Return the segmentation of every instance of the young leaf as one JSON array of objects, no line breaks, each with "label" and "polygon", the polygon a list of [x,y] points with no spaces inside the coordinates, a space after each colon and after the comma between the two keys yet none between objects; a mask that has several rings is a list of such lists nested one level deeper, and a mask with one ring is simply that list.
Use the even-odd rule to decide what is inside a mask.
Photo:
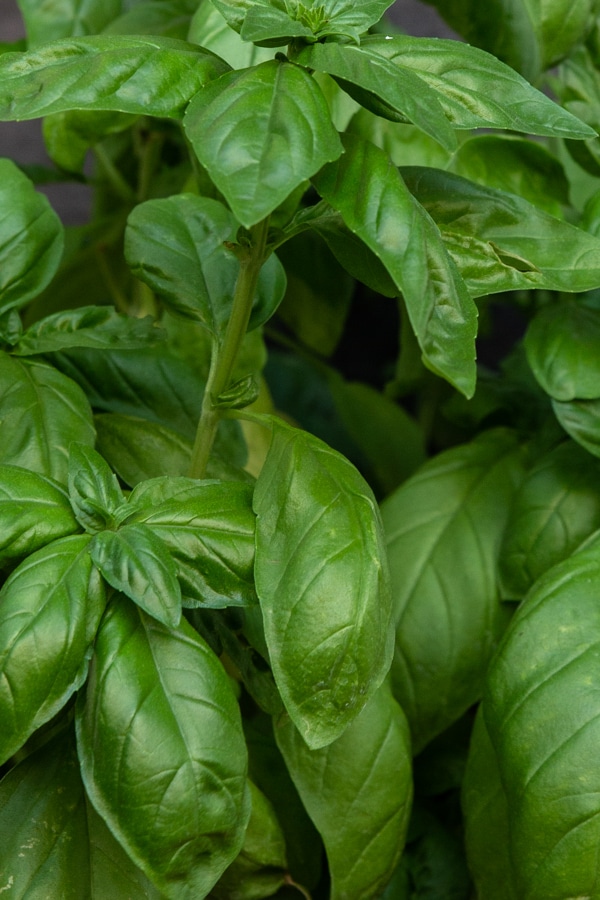
[{"label": "young leaf", "polygon": [[67,480],[68,459],[71,442],[76,441],[92,446],[95,438],[91,410],[85,396],[77,384],[52,367],[38,360],[18,360],[0,352],[0,418],[2,422],[2,443],[0,447],[0,462],[14,464],[52,478],[63,483]]},{"label": "young leaf", "polygon": [[280,205],[292,191],[329,161],[336,159],[344,150],[332,124],[324,96],[313,78],[303,68],[273,60],[248,69],[227,74],[197,93],[186,112],[184,126],[196,153],[242,225],[250,227],[263,219]]},{"label": "young leaf", "polygon": [[383,150],[348,134],[345,139],[346,152],[340,160],[324,168],[313,180],[318,191],[341,215],[349,229],[356,234],[383,263],[404,297],[412,327],[421,347],[424,361],[433,371],[443,376],[469,397],[473,394],[475,382],[475,340],[477,311],[457,270],[446,251],[439,231],[419,203],[415,203],[397,170]]},{"label": "young leaf", "polygon": [[7,121],[29,119],[67,110],[109,110],[144,115],[180,118],[190,98],[209,81],[229,70],[229,65],[213,54],[187,42],[164,37],[111,36],[99,35],[56,41],[25,53],[8,53],[0,55],[0,120]]},{"label": "young leaf", "polygon": [[597,850],[600,833],[599,778],[596,764],[600,717],[600,705],[595,683],[600,639],[600,612],[596,587],[600,576],[597,541],[543,575],[518,611],[490,670],[484,705],[486,723],[494,747],[507,800],[510,829],[509,851],[513,864],[517,896],[540,900],[558,900],[567,897],[592,897],[596,889],[598,873]]},{"label": "young leaf", "polygon": [[181,591],[177,578],[177,567],[165,543],[146,525],[132,524],[121,528],[117,531],[104,531],[96,535],[90,545],[90,554],[94,563],[105,579],[114,589],[123,593],[151,616],[167,626],[178,626],[181,616]]},{"label": "young leaf", "polygon": [[69,459],[68,483],[70,500],[77,520],[86,531],[93,533],[112,526],[115,512],[125,503],[125,498],[120,488],[116,477],[111,471],[105,460],[93,449],[83,444],[72,444]]},{"label": "young leaf", "polygon": [[388,670],[391,654],[389,620],[390,613],[387,565],[378,510],[370,489],[350,462],[313,436],[272,419],[272,442],[254,492],[254,509],[257,515],[255,576],[274,677],[291,718],[311,749],[325,746],[341,735],[379,686]]},{"label": "young leaf", "polygon": [[0,736],[0,760],[5,761],[18,750],[29,736],[58,712],[86,678],[92,643],[104,608],[104,590],[102,581],[94,568],[88,550],[90,537],[83,535],[60,539],[34,553],[18,566],[5,583],[0,594],[0,717],[4,725]]},{"label": "young leaf", "polygon": [[[232,214],[218,201],[189,194],[181,194],[167,199],[151,200],[137,206],[129,216],[125,237],[125,255],[133,273],[164,298],[172,312],[198,321],[216,337],[222,337],[230,317],[236,282],[240,267],[238,259],[224,244],[235,241],[238,225]],[[271,255],[260,272],[250,327],[256,327],[272,315],[282,298],[285,290],[285,272],[276,257]]]},{"label": "young leaf", "polygon": [[410,735],[405,717],[393,697],[387,684],[383,684],[343,734],[329,746],[312,751],[287,716],[276,723],[275,732],[277,741],[298,791],[325,844],[331,878],[331,900],[350,898],[365,900],[378,896],[392,875],[403,849],[411,806],[412,791]]},{"label": "young leaf", "polygon": [[205,897],[241,849],[251,808],[246,781],[247,756],[237,704],[227,674],[210,649],[183,619],[176,631],[156,622],[120,596],[108,610],[98,635],[85,699],[81,696],[77,712],[77,738],[83,778],[89,797],[119,841],[152,882],[170,898]]},{"label": "young leaf", "polygon": [[[46,287],[58,269],[63,251],[64,231],[60,220],[45,197],[36,191],[30,179],[20,171],[14,163],[7,159],[0,159],[0,206],[2,210],[2,219],[0,223],[0,313],[23,306]],[[0,64],[5,57],[0,55]]]},{"label": "young leaf", "polygon": [[23,558],[55,540],[77,532],[80,526],[74,516],[67,493],[58,483],[41,475],[16,466],[0,465],[0,562]]},{"label": "young leaf", "polygon": [[149,316],[142,319],[123,315],[110,308],[97,307],[91,306],[52,314],[30,326],[19,338],[11,352],[19,357],[54,352],[73,347],[89,347],[104,350],[116,348],[122,350],[143,348],[163,341],[167,335],[163,329],[156,327],[154,320]]},{"label": "young leaf", "polygon": [[596,459],[572,441],[566,441],[541,458],[530,471],[514,499],[503,540],[500,557],[501,584],[504,596],[513,599],[521,599],[543,573],[572,554],[582,542],[600,527],[600,474]]},{"label": "young leaf", "polygon": [[471,443],[448,450],[426,464],[381,505],[386,533],[396,620],[396,646],[392,670],[393,690],[408,717],[416,752],[456,720],[480,697],[490,657],[510,618],[510,609],[499,602],[496,572],[500,544],[516,487],[522,478],[522,464],[514,434],[501,429],[485,432]]},{"label": "young leaf", "polygon": [[481,296],[502,291],[538,288],[571,292],[589,290],[600,286],[600,239],[564,221],[554,218],[516,195],[475,184],[459,176],[431,168],[408,167],[402,169],[402,175],[409,190],[424,207],[439,227],[446,246],[465,280],[472,295]]}]

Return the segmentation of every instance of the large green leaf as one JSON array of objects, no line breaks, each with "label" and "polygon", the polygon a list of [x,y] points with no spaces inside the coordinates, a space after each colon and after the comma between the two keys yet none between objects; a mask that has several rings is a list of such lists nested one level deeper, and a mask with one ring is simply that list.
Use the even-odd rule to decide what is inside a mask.
[{"label": "large green leaf", "polygon": [[19,360],[0,352],[0,419],[2,423],[2,441],[0,445],[0,462],[17,465],[66,483],[70,442],[77,441],[92,446],[95,437],[90,406],[77,384],[54,368],[38,360]]},{"label": "large green leaf", "polygon": [[276,51],[272,49],[259,47],[250,42],[243,41],[237,32],[231,28],[212,2],[202,2],[195,12],[191,22],[187,38],[191,42],[196,43],[221,57],[234,69],[240,69],[249,67],[273,58]]},{"label": "large green leaf", "polygon": [[569,435],[595,457],[600,457],[600,399],[595,400],[576,400],[563,402],[552,400],[552,406],[555,414],[560,424]]},{"label": "large green leaf", "polygon": [[412,791],[410,735],[405,717],[391,694],[388,684],[384,683],[341,737],[328,746],[317,750],[310,749],[289,718],[285,717],[276,724],[275,732],[278,744],[307,811],[321,834],[326,848],[331,878],[331,900],[368,900],[379,895],[391,876],[402,852],[411,808]]},{"label": "large green leaf", "polygon": [[0,314],[10,309],[22,307],[46,287],[58,269],[62,254],[64,241],[63,230],[60,220],[45,197],[36,191],[31,181],[9,159],[0,159],[0,206],[2,213],[0,224]]},{"label": "large green leaf", "polygon": [[522,477],[522,466],[514,433],[499,429],[484,433],[471,443],[444,452],[426,464],[382,505],[382,515],[386,532],[396,618],[396,646],[392,670],[393,690],[409,719],[416,752],[458,718],[480,697],[490,657],[509,619],[511,610],[499,602],[496,571],[500,544],[515,490]]},{"label": "large green leaf", "polygon": [[273,60],[245,70],[228,73],[198,92],[188,107],[184,121],[187,134],[199,159],[241,223],[248,228],[263,219],[280,205],[291,192],[328,162],[338,157],[344,149],[332,124],[326,101],[319,87],[306,70],[292,64]]},{"label": "large green leaf", "polygon": [[484,705],[486,722],[496,754],[507,801],[510,836],[509,850],[513,864],[517,896],[535,900],[562,900],[566,897],[595,897],[598,883],[598,842],[600,838],[600,787],[597,762],[600,716],[600,704],[596,680],[600,638],[600,609],[598,604],[599,550],[597,539],[588,549],[580,551],[542,576],[518,611],[490,670]]},{"label": "large green leaf", "polygon": [[110,110],[142,115],[181,118],[188,101],[204,84],[228,71],[229,65],[213,54],[187,42],[164,37],[99,36],[56,41],[25,53],[8,53],[0,55],[0,120],[8,121],[28,119],[72,109],[91,110]]},{"label": "large green leaf", "polygon": [[434,91],[411,70],[395,64],[376,52],[369,52],[367,43],[364,39],[359,47],[336,43],[319,43],[302,47],[299,53],[291,55],[294,61],[311,69],[329,74],[364,106],[392,120],[412,122],[450,151],[457,147],[457,139]]},{"label": "large green leaf", "polygon": [[256,485],[253,504],[257,515],[255,575],[273,673],[289,714],[311,748],[323,747],[341,735],[384,679],[391,661],[389,588],[386,558],[378,510],[369,486],[346,459],[313,436],[272,419],[273,435],[267,458]]},{"label": "large green leaf", "polygon": [[530,323],[524,342],[529,364],[539,384],[553,398],[559,401],[597,399],[600,395],[600,306],[568,297],[541,309]]},{"label": "large green leaf", "polygon": [[[172,311],[200,322],[216,337],[222,336],[231,315],[235,287],[240,268],[239,259],[225,246],[227,242],[235,242],[238,225],[230,211],[218,201],[189,194],[181,194],[167,199],[151,200],[137,206],[129,216],[125,239],[125,255],[133,273],[164,298]],[[283,297],[285,289],[285,273],[276,257],[272,254],[260,271],[250,328],[256,327],[269,318]]]},{"label": "large green leaf", "polygon": [[229,679],[215,655],[184,620],[178,629],[170,629],[150,618],[122,596],[110,606],[98,634],[85,699],[81,696],[77,716],[77,738],[83,778],[90,799],[129,854],[159,889],[172,899],[204,897],[240,851],[251,808],[246,781],[247,756],[238,708]]},{"label": "large green leaf", "polygon": [[384,151],[352,135],[345,137],[346,152],[340,160],[324,168],[313,180],[321,196],[340,212],[348,228],[360,238],[383,263],[405,300],[411,324],[419,342],[425,363],[435,372],[443,376],[469,397],[474,391],[476,373],[475,362],[476,308],[457,269],[448,254],[436,225],[408,191],[398,171]]},{"label": "large green leaf", "polygon": [[4,726],[0,735],[0,758],[3,762],[10,757],[38,727],[53,717],[85,680],[95,633],[104,608],[104,591],[102,582],[93,566],[88,550],[89,536],[64,537],[37,551],[17,567],[5,583],[0,594],[0,716]]},{"label": "large green leaf", "polygon": [[512,599],[521,599],[537,579],[554,565],[570,556],[585,539],[600,527],[600,470],[596,458],[571,441],[566,441],[541,458],[530,471],[515,497],[506,528],[500,556],[501,583],[504,595]]},{"label": "large green leaf", "polygon": [[150,316],[140,319],[119,314],[112,308],[90,306],[57,313],[46,317],[28,328],[11,351],[14,355],[23,356],[48,353],[62,350],[72,347],[88,347],[100,349],[139,349],[164,340],[166,335],[163,329],[156,327],[154,320]]},{"label": "large green leaf", "polygon": [[18,466],[0,465],[0,561],[15,560],[25,557],[54,540],[73,534],[80,529],[73,512],[66,492],[57,482]]},{"label": "large green leaf", "polygon": [[457,128],[493,127],[532,134],[569,138],[593,137],[592,128],[559,106],[517,74],[514,70],[486,52],[459,41],[412,37],[404,35],[390,37],[375,35],[364,38],[361,42],[361,50],[388,60],[398,67],[417,74],[435,94],[449,121]]},{"label": "large green leaf", "polygon": [[41,4],[35,0],[17,0],[26,28],[28,44],[31,47],[60,38],[75,37],[101,32],[121,12],[122,0],[48,0]]},{"label": "large green leaf", "polygon": [[68,484],[70,501],[77,520],[84,529],[90,533],[95,533],[113,525],[114,514],[124,504],[125,499],[117,480],[104,459],[94,449],[75,442],[71,447],[69,459]]},{"label": "large green leaf", "polygon": [[190,468],[192,451],[192,441],[172,429],[136,416],[127,416],[117,413],[103,413],[95,417],[98,438],[96,446],[125,484],[133,487],[146,479],[155,478],[162,475],[177,476],[186,476]]},{"label": "large green leaf", "polygon": [[256,602],[253,573],[254,562],[255,518],[252,509],[252,487],[240,481],[197,482],[195,490],[162,503],[146,502],[133,511],[125,524],[142,523],[167,547],[174,562],[185,605],[219,607]]},{"label": "large green leaf", "polygon": [[[126,9],[104,29],[104,34],[135,34],[164,35],[170,37],[184,39],[188,38],[188,32],[192,15],[197,7],[197,0],[140,0]],[[199,44],[203,42],[193,41]]]},{"label": "large green leaf", "polygon": [[409,189],[438,225],[447,248],[457,265],[472,295],[481,296],[502,291],[538,288],[572,292],[592,289],[600,286],[600,239],[564,221],[554,218],[523,199],[507,192],[484,187],[459,176],[431,168],[408,167],[402,169],[402,175]]}]

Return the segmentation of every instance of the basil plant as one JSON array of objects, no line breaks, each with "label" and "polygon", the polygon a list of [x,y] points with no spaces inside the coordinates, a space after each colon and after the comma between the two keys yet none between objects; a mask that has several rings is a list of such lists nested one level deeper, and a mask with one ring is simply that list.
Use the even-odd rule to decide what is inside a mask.
[{"label": "basil plant", "polygon": [[[600,689],[600,11],[595,0],[434,1],[439,11],[468,42],[407,36],[386,17],[389,0],[62,0],[18,0],[28,39],[0,46],[0,121],[41,120],[49,164],[32,168],[0,159],[0,890],[11,900],[252,900],[301,897],[317,900],[600,900]],[[93,200],[87,224],[65,228],[41,189],[50,182],[86,184]]]}]

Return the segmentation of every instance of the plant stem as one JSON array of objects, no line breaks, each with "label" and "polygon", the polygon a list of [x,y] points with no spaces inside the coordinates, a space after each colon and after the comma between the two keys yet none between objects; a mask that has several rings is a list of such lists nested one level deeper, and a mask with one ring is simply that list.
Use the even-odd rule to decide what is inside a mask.
[{"label": "plant stem", "polygon": [[235,289],[231,314],[222,344],[215,343],[193,450],[189,475],[193,478],[203,478],[206,472],[206,468],[222,412],[214,405],[214,401],[229,387],[234,366],[247,329],[260,271],[265,260],[269,217],[250,228],[250,246],[240,260],[240,269]]}]

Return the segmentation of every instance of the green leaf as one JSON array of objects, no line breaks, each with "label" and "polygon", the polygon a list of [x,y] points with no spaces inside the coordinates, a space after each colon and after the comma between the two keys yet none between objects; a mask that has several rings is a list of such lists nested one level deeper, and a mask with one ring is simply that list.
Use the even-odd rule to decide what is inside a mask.
[{"label": "green leaf", "polygon": [[121,415],[116,413],[108,413],[95,416],[97,431],[97,445],[100,452],[124,483],[132,487],[149,479],[164,475],[169,476],[180,476],[187,475],[191,464],[192,440],[183,437],[173,430],[138,417]]},{"label": "green leaf", "polygon": [[318,191],[324,199],[340,212],[348,228],[360,238],[383,263],[405,300],[412,327],[419,342],[425,364],[470,397],[474,391],[476,374],[475,361],[476,309],[454,264],[448,255],[437,227],[408,191],[397,169],[383,150],[348,134],[345,139],[346,152],[340,160],[324,168],[313,180]]},{"label": "green leaf", "polygon": [[480,707],[475,722],[462,792],[462,804],[465,821],[465,841],[469,867],[479,895],[487,900],[519,900],[514,885],[510,855],[510,833],[506,797],[500,775],[496,753],[485,724],[482,707]]},{"label": "green leaf", "polygon": [[16,466],[0,465],[0,562],[21,559],[53,541],[79,531],[79,525],[73,514],[67,493],[59,484],[44,476]]},{"label": "green leaf", "polygon": [[237,703],[227,676],[219,661],[184,619],[178,629],[171,629],[147,617],[141,610],[118,596],[107,612],[98,635],[85,700],[81,696],[77,714],[77,738],[83,778],[89,796],[115,836],[156,887],[172,898],[204,897],[241,850],[251,807],[246,782],[247,756]]},{"label": "green leaf", "polygon": [[317,750],[310,750],[288,717],[277,722],[275,732],[278,744],[304,804],[323,838],[326,849],[331,879],[331,900],[350,898],[365,900],[378,896],[392,875],[403,849],[412,799],[410,734],[402,711],[391,695],[388,684],[383,684],[341,737],[328,746]]},{"label": "green leaf", "polygon": [[[197,6],[196,0],[142,0],[126,10],[112,21],[104,30],[105,34],[138,34],[161,35],[174,38],[189,39],[188,32],[192,16]],[[193,41],[199,44],[203,42]]]},{"label": "green leaf", "polygon": [[391,654],[389,620],[390,614],[387,565],[378,510],[370,489],[348,460],[311,435],[272,419],[273,435],[267,458],[257,481],[253,505],[257,515],[255,577],[274,677],[290,716],[311,748],[324,747],[342,734],[381,683],[388,670]]},{"label": "green leaf", "polygon": [[523,597],[538,578],[554,565],[569,557],[585,539],[600,527],[600,474],[596,459],[572,441],[566,441],[543,456],[528,473],[513,502],[501,549],[500,566],[503,593],[507,598],[518,599]]},{"label": "green leaf", "polygon": [[407,715],[416,753],[463,714],[482,694],[484,677],[493,651],[510,618],[510,609],[499,601],[496,571],[500,545],[513,497],[522,477],[522,465],[515,436],[507,430],[497,429],[484,433],[468,444],[445,451],[427,463],[381,506],[386,533],[396,620],[396,645],[392,671],[393,690]]},{"label": "green leaf", "polygon": [[[14,308],[21,308],[47,286],[57,271],[63,251],[64,231],[60,220],[45,197],[36,191],[31,181],[9,159],[0,159],[0,206],[2,210],[2,218],[0,222],[0,314]],[[7,55],[1,55],[0,64]]]},{"label": "green leaf", "polygon": [[248,69],[227,74],[197,93],[188,107],[184,121],[187,134],[200,161],[205,167],[214,183],[225,197],[237,219],[246,227],[256,224],[279,206],[296,187],[342,153],[343,148],[332,124],[325,99],[314,79],[301,67],[272,60]]},{"label": "green leaf", "polygon": [[600,457],[600,400],[576,400],[564,402],[553,400],[552,407],[559,422],[568,435],[595,457]]},{"label": "green leaf", "polygon": [[402,169],[402,175],[409,189],[432,217],[439,228],[447,248],[459,269],[472,295],[479,296],[511,290],[544,288],[569,292],[590,290],[600,285],[600,240],[575,226],[550,216],[527,201],[512,194],[478,185],[458,176],[439,170],[411,167]]},{"label": "green leaf", "polygon": [[41,5],[35,0],[18,0],[18,5],[24,20],[29,47],[46,43],[59,38],[75,37],[102,31],[112,20],[118,16],[121,8],[121,0],[63,0],[46,2]]},{"label": "green leaf", "polygon": [[252,509],[252,486],[234,481],[195,481],[196,487],[158,505],[153,492],[149,497],[146,491],[134,493],[132,513],[124,522],[129,528],[131,523],[141,523],[157,537],[168,550],[175,565],[185,605],[210,607],[241,606],[256,602],[253,571],[254,567],[255,518]]},{"label": "green leaf", "polygon": [[138,120],[136,116],[112,111],[92,111],[72,110],[64,112],[52,114],[44,118],[42,125],[44,143],[49,156],[56,165],[67,172],[83,174],[88,151],[110,135],[118,134],[128,129]]},{"label": "green leaf", "polygon": [[16,752],[35,730],[54,716],[85,680],[96,630],[104,608],[104,591],[102,582],[94,568],[88,550],[89,536],[73,536],[58,540],[32,554],[13,571],[0,592],[0,715],[3,725],[0,741],[0,760],[5,761]]},{"label": "green leaf", "polygon": [[23,54],[0,54],[0,120],[9,121],[28,119],[68,110],[108,110],[135,114],[180,118],[189,100],[204,84],[228,71],[229,67],[215,55],[187,42],[164,37],[98,36],[52,42]]},{"label": "green leaf", "polygon": [[600,307],[590,303],[582,302],[569,296],[541,309],[530,323],[524,341],[528,362],[539,384],[553,398],[560,401],[595,399],[600,396]]},{"label": "green leaf", "polygon": [[177,578],[177,568],[167,546],[152,529],[140,524],[122,526],[118,531],[103,531],[96,535],[90,545],[90,554],[94,563],[105,579],[114,589],[123,593],[148,614],[167,626],[178,626],[181,616],[181,592]]},{"label": "green leaf", "polygon": [[0,462],[17,465],[66,483],[69,449],[72,441],[79,441],[89,446],[93,445],[95,437],[90,407],[82,391],[74,382],[52,367],[38,360],[18,360],[0,352],[0,419],[2,423],[2,442],[0,446]]},{"label": "green leaf", "polygon": [[567,897],[593,897],[597,883],[597,851],[600,829],[597,753],[600,713],[596,676],[600,637],[600,615],[597,586],[600,573],[597,542],[555,567],[539,580],[517,612],[489,674],[484,710],[490,737],[496,751],[501,778],[506,794],[510,832],[509,850],[514,869],[516,896],[539,900],[558,900]]},{"label": "green leaf", "polygon": [[409,69],[396,65],[378,53],[368,51],[369,43],[364,39],[359,47],[336,43],[320,43],[302,47],[299,53],[292,55],[292,59],[300,65],[333,76],[341,87],[365,107],[393,121],[412,122],[450,151],[457,147],[456,136],[433,90],[428,87],[427,83]]},{"label": "green leaf", "polygon": [[569,138],[586,138],[594,136],[590,127],[537,90],[511,68],[484,51],[463,42],[433,38],[417,38],[404,35],[386,36],[372,35],[361,40],[361,50],[387,59],[399,69],[405,69],[419,76],[435,94],[447,118],[455,128],[491,127],[533,134]]},{"label": "green leaf", "polygon": [[69,460],[68,482],[70,501],[79,524],[91,534],[112,526],[115,512],[125,503],[125,498],[119,486],[118,481],[103,458],[95,450],[82,444],[76,443],[71,445]]},{"label": "green leaf", "polygon": [[163,329],[156,327],[154,320],[148,316],[142,319],[119,314],[113,308],[90,306],[72,310],[64,311],[48,316],[29,327],[19,339],[11,352],[19,357],[54,352],[73,347],[87,347],[99,349],[137,349],[161,342],[166,336]]},{"label": "green leaf", "polygon": [[267,48],[259,47],[250,42],[243,41],[237,32],[230,27],[223,16],[212,2],[202,2],[192,18],[187,39],[191,42],[195,43],[216,54],[226,61],[234,69],[240,69],[247,68],[273,58],[276,50]]},{"label": "green leaf", "polygon": [[[166,300],[171,311],[198,321],[214,335],[221,338],[231,315],[233,299],[240,264],[233,252],[225,246],[226,242],[235,242],[238,226],[233,215],[218,201],[189,194],[181,194],[167,199],[151,200],[137,206],[129,216],[125,237],[125,255],[133,273]],[[272,254],[261,270],[249,328],[254,328],[270,317],[282,299],[285,289],[285,274],[277,258]]]}]

